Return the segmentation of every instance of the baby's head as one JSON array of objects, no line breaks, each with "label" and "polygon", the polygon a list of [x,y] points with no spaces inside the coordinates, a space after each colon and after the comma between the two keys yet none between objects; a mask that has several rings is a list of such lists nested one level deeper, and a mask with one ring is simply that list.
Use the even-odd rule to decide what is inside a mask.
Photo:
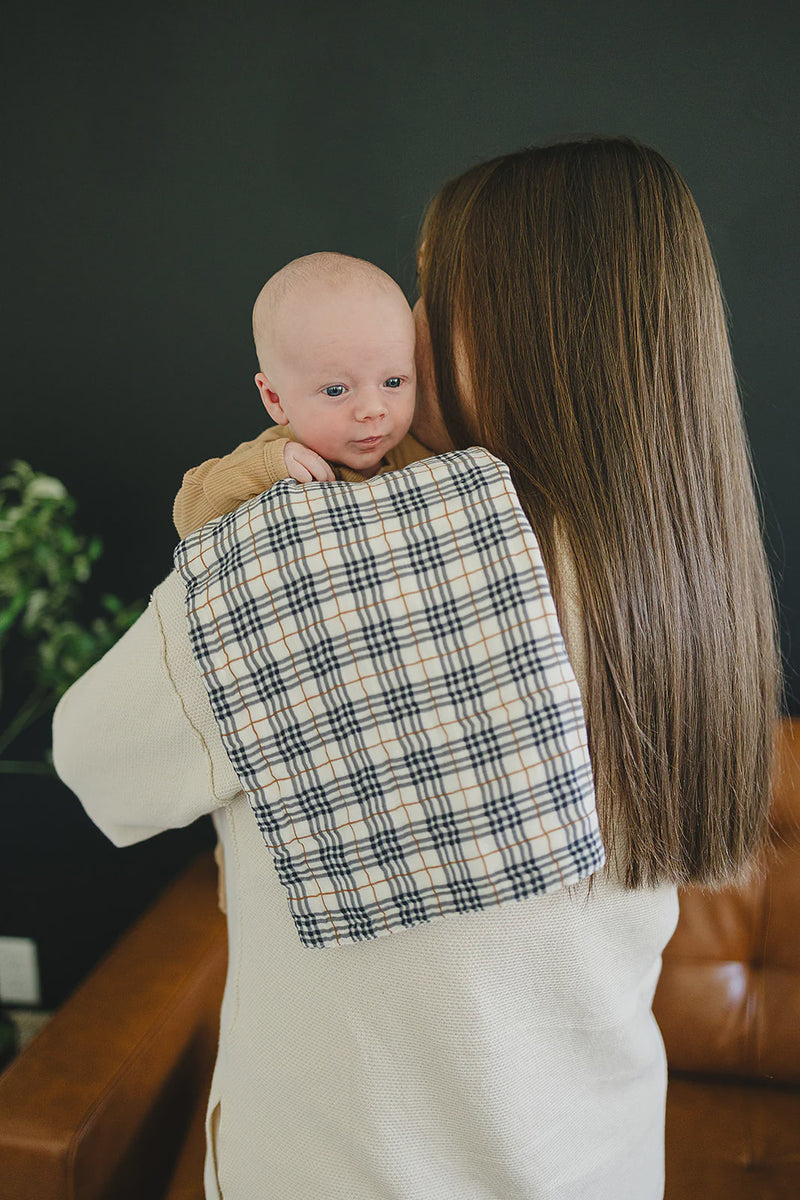
[{"label": "baby's head", "polygon": [[381,457],[405,436],[413,419],[415,400],[415,335],[413,315],[401,289],[384,271],[369,262],[325,251],[294,260],[271,277],[260,292],[253,309],[253,332],[260,369],[255,381],[268,414],[280,425],[287,425],[294,437],[330,462],[346,465],[369,477],[377,472]]}]

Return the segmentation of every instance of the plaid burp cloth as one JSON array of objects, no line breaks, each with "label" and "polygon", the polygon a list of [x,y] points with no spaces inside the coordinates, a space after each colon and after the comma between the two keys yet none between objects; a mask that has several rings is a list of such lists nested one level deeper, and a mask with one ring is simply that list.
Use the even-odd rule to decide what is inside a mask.
[{"label": "plaid burp cloth", "polygon": [[175,564],[185,582],[191,642],[228,753],[272,856],[302,943],[310,948],[373,938],[430,920],[555,891],[593,874],[604,863],[580,693],[563,642],[538,545],[503,463],[480,447],[427,459],[361,483],[300,483],[288,479],[184,539],[175,550]]}]

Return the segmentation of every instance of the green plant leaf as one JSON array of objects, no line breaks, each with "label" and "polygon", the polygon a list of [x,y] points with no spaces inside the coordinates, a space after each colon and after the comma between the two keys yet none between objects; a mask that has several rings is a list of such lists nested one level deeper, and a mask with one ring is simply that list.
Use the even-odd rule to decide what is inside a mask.
[{"label": "green plant leaf", "polygon": [[25,594],[19,594],[12,598],[11,602],[0,611],[0,636],[4,633],[12,626],[18,615],[25,606],[27,598]]},{"label": "green plant leaf", "polygon": [[26,500],[32,501],[41,500],[64,500],[67,495],[64,485],[58,479],[41,474],[35,474],[28,483],[25,492]]},{"label": "green plant leaf", "polygon": [[48,592],[43,589],[35,589],[29,594],[22,620],[22,628],[28,633],[35,631],[37,622],[42,616],[48,601]]},{"label": "green plant leaf", "polygon": [[14,641],[16,666],[33,687],[33,695],[12,714],[6,731],[0,731],[0,770],[13,770],[17,763],[6,755],[6,749],[29,724],[49,712],[65,690],[111,647],[144,610],[144,600],[125,606],[117,596],[104,595],[100,602],[103,613],[87,625],[77,618],[83,599],[83,586],[91,577],[92,565],[102,554],[103,542],[97,535],[87,538],[73,526],[77,505],[59,479],[39,473],[21,459],[7,464],[0,480],[0,649]]}]

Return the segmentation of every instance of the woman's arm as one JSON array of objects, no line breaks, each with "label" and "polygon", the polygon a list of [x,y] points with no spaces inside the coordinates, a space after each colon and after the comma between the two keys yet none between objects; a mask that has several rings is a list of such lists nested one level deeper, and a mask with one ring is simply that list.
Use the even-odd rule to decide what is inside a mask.
[{"label": "woman's arm", "polygon": [[131,844],[170,828],[181,827],[241,795],[241,787],[223,747],[221,737],[192,654],[185,611],[184,584],[173,571],[154,591],[148,608],[117,644],[64,694],[55,711],[53,726],[54,765],[60,778],[75,792],[92,820],[118,846]]}]

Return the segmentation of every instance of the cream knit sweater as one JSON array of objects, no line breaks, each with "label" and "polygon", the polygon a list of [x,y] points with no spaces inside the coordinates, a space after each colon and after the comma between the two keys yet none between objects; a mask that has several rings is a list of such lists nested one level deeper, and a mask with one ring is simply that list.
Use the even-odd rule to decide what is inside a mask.
[{"label": "cream knit sweater", "polygon": [[[662,1197],[666,1068],[663,1044],[650,1008],[662,952],[678,918],[675,888],[627,892],[606,872],[577,889],[452,917],[378,939],[318,951],[301,946],[268,852],[224,750],[189,644],[183,584],[173,572],[154,591],[148,609],[112,650],[66,693],[54,714],[54,757],[57,771],[108,838],[121,847],[211,812],[224,848],[230,952],[218,1051],[208,1110],[205,1184],[208,1200],[658,1200]],[[579,622],[564,568],[568,611],[561,623],[579,683],[584,685]]]}]

